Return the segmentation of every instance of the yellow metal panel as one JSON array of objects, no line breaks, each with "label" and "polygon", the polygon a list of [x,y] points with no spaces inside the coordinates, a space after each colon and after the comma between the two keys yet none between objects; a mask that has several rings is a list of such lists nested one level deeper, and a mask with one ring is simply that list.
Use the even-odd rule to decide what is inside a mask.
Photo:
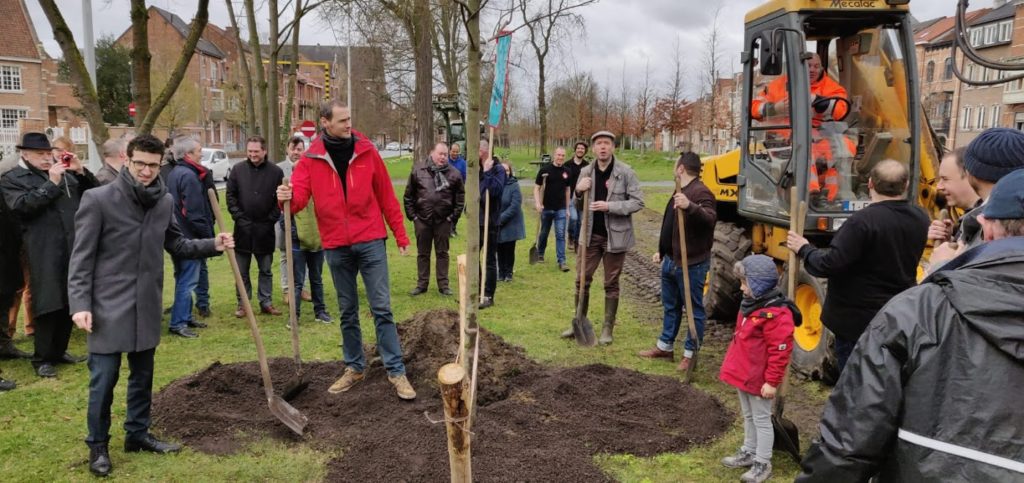
[{"label": "yellow metal panel", "polygon": [[719,155],[708,157],[704,160],[701,175],[701,180],[712,192],[718,202],[730,202],[735,203],[737,199],[737,187],[735,182],[723,183],[723,179],[737,176],[739,172],[740,158],[740,150],[738,149]]},{"label": "yellow metal panel", "polygon": [[850,10],[863,11],[867,10],[886,11],[909,11],[909,4],[903,5],[888,5],[885,0],[774,0],[765,3],[749,11],[744,19],[746,23],[753,22],[780,11],[786,12],[809,11],[817,10],[824,11],[832,10],[837,11]]}]

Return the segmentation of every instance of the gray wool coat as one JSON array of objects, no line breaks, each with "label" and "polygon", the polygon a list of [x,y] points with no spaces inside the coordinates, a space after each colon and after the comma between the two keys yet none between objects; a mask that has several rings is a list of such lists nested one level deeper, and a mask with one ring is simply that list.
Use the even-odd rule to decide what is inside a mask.
[{"label": "gray wool coat", "polygon": [[180,258],[202,258],[219,254],[213,239],[191,240],[184,238],[172,215],[172,198],[168,193],[148,210],[144,210],[126,180],[119,177],[110,184],[85,192],[75,219],[76,238],[70,261],[68,284],[68,295],[71,314],[90,310],[93,318],[92,332],[88,337],[89,353],[104,354],[145,351],[156,347],[160,342],[164,262],[163,249]]},{"label": "gray wool coat", "polygon": [[[635,245],[635,238],[631,215],[644,207],[643,193],[637,176],[630,166],[615,157],[610,180],[607,200],[608,210],[605,217],[607,233],[606,249],[607,253],[620,253],[628,251]],[[593,213],[588,210],[584,211],[581,194],[577,193],[576,205],[581,215],[589,217],[587,232],[581,239],[589,246],[592,230]],[[581,169],[580,179],[592,177],[593,171],[598,164],[596,161]],[[592,202],[593,188],[592,186],[590,198]]]}]

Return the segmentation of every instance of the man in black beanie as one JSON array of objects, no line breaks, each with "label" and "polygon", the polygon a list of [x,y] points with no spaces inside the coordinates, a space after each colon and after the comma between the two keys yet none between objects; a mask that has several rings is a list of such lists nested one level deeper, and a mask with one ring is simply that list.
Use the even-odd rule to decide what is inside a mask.
[{"label": "man in black beanie", "polygon": [[964,216],[961,222],[961,236],[955,245],[947,242],[940,245],[934,249],[929,263],[933,270],[959,254],[984,242],[980,223],[977,219],[988,200],[995,184],[1004,176],[1018,169],[1024,168],[1024,132],[1008,128],[992,128],[983,132],[968,145],[964,154],[963,164],[968,176],[968,180],[983,202]]}]

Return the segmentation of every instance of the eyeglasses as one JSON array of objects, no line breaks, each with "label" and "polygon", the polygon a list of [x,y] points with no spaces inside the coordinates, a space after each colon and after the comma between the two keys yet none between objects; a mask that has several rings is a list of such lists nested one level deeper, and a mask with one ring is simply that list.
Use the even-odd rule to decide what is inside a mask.
[{"label": "eyeglasses", "polygon": [[143,161],[131,160],[132,165],[137,171],[141,171],[145,168],[149,168],[152,171],[159,171],[161,164],[160,162],[152,163],[147,163]]}]

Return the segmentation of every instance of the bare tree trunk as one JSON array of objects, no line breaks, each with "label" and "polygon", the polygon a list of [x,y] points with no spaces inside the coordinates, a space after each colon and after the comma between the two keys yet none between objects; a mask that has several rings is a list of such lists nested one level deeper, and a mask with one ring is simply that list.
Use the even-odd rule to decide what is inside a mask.
[{"label": "bare tree trunk", "polygon": [[232,4],[232,0],[225,0],[230,18],[231,24],[234,31],[236,44],[239,52],[240,61],[242,68],[242,76],[246,99],[246,114],[245,129],[246,135],[256,131],[256,121],[254,93],[251,70],[240,35],[240,31]]},{"label": "bare tree trunk", "polygon": [[297,78],[299,43],[299,33],[300,21],[303,15],[303,2],[300,0],[295,0],[296,4],[295,16],[293,20],[292,31],[292,37],[290,53],[292,61],[286,93],[286,103],[283,124],[279,137],[282,146],[286,146],[292,127],[294,124],[292,112],[294,107],[297,87]]},{"label": "bare tree trunk", "polygon": [[482,161],[478,156],[480,137],[478,126],[481,119],[481,44],[479,18],[481,7],[481,0],[468,0],[468,12],[464,12],[468,41],[467,49],[468,57],[467,71],[468,77],[468,102],[466,116],[466,158],[467,162],[466,195],[465,203],[466,209],[466,226],[467,280],[471,301],[467,307],[467,327],[478,328],[478,306],[476,302],[482,282],[480,271],[476,269],[480,264],[480,203],[479,178]]},{"label": "bare tree trunk", "polygon": [[[137,131],[141,133],[149,133],[163,110],[167,105],[177,89],[185,75],[189,64],[193,56],[198,42],[208,22],[208,12],[209,0],[199,0],[196,14],[191,24],[191,30],[182,48],[181,53],[173,70],[168,79],[167,83],[153,102],[146,116],[139,125]],[[148,78],[149,72],[144,74]]]},{"label": "bare tree trunk", "polygon": [[540,130],[539,139],[539,144],[540,154],[547,153],[548,131],[548,113],[546,99],[546,75],[545,62],[546,52],[544,56],[538,56],[538,91],[537,95],[539,126]]},{"label": "bare tree trunk", "polygon": [[148,45],[148,12],[144,0],[132,0],[130,13],[132,24],[132,48],[131,52],[134,87],[134,100],[136,108],[136,120],[145,119],[151,107],[151,87],[150,72],[151,56]]},{"label": "bare tree trunk", "polygon": [[265,77],[262,57],[255,17],[253,0],[244,0],[249,33],[249,46],[253,56],[256,85],[256,93],[258,104],[259,125],[254,130],[254,134],[266,133],[269,125],[268,112],[268,108],[267,83]]},{"label": "bare tree trunk", "polygon": [[[267,113],[269,124],[267,124],[266,135],[268,146],[268,157],[275,162],[281,159],[279,151],[279,141],[281,120],[279,111],[280,105],[279,100],[278,51],[278,39],[279,35],[278,28],[278,17],[279,13],[277,0],[269,0],[269,7],[271,14],[269,18],[269,43],[270,49],[268,67],[267,108]],[[299,0],[294,0],[300,4]]]},{"label": "bare tree trunk", "polygon": [[[434,117],[432,93],[433,81],[433,60],[431,46],[431,39],[433,27],[433,18],[430,12],[430,0],[413,0],[412,18],[408,21],[410,28],[410,36],[413,40],[415,67],[415,89],[414,108],[416,123],[414,154],[414,162],[419,162],[427,157],[433,146],[433,123]],[[466,130],[476,130],[476,125],[467,124]]]},{"label": "bare tree trunk", "polygon": [[96,89],[88,73],[84,60],[71,32],[54,0],[40,0],[40,4],[52,28],[54,35],[64,55],[66,63],[68,64],[72,80],[80,93],[79,98],[83,106],[92,135],[93,143],[99,148],[109,137],[109,133],[103,120]]}]

